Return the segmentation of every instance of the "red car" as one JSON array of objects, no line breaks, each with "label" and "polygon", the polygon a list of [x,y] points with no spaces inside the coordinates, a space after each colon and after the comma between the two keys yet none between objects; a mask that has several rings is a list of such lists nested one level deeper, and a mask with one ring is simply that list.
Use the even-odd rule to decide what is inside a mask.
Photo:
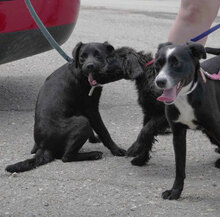
[{"label": "red car", "polygon": [[[0,64],[9,62],[23,58],[46,51],[52,48],[48,42],[44,37],[38,28],[28,10],[24,1],[25,0],[0,0]],[[76,23],[80,4],[80,0],[30,0],[36,12],[50,33],[55,39],[59,44],[64,43],[69,37],[73,30]]]}]

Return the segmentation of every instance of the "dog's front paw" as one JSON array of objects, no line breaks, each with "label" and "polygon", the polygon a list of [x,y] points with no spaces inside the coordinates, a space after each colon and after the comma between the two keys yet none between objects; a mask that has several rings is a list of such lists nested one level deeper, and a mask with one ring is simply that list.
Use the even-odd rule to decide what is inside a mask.
[{"label": "dog's front paw", "polygon": [[115,156],[125,156],[126,151],[123,149],[118,147],[118,148],[111,150],[112,154]]},{"label": "dog's front paw", "polygon": [[167,190],[162,193],[162,198],[165,199],[171,200],[175,200],[179,199],[181,194],[182,190],[178,189],[170,189],[172,190]]},{"label": "dog's front paw", "polygon": [[62,162],[67,163],[65,162],[70,162],[70,158],[67,156],[63,156],[62,158]]},{"label": "dog's front paw", "polygon": [[89,138],[89,142],[92,143],[100,143],[101,142],[99,138],[97,137],[99,136],[90,136]]},{"label": "dog's front paw", "polygon": [[215,149],[215,152],[220,154],[220,147],[219,147]]},{"label": "dog's front paw", "polygon": [[127,150],[126,155],[127,156],[134,157],[138,155],[141,151],[143,149],[143,145],[138,143],[137,141],[133,143],[131,147]]},{"label": "dog's front paw", "polygon": [[131,162],[132,165],[139,166],[144,166],[146,163],[146,161],[139,157],[135,157],[137,158],[134,158]]}]

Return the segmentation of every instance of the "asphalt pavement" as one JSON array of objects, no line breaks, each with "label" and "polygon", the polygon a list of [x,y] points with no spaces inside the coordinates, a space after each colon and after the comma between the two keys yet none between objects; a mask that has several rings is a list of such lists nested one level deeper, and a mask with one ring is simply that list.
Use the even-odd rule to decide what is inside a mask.
[{"label": "asphalt pavement", "polygon": [[[33,144],[34,107],[39,89],[46,77],[66,62],[53,50],[35,56],[0,66],[0,151],[0,216],[27,217],[39,216],[105,217],[111,216],[122,217],[160,217],[165,216],[174,217],[195,217],[201,216],[218,217],[220,212],[220,171],[214,167],[214,162],[219,156],[205,136],[199,132],[189,131],[187,137],[187,163],[185,187],[181,198],[177,201],[164,201],[161,197],[161,193],[172,186],[175,171],[174,164],[174,157],[171,136],[160,136],[154,146],[149,164],[143,167],[135,167],[130,164],[131,158],[112,156],[109,151],[101,144],[92,144],[86,143],[82,150],[89,151],[96,150],[104,152],[103,159],[91,162],[83,162],[63,163],[59,160],[25,173],[11,175],[3,170],[6,165],[28,158]],[[102,42],[107,41],[116,47],[125,46],[130,46],[138,50],[150,51],[154,53],[158,44],[167,40],[169,30],[178,10],[179,1],[171,0],[140,1],[136,0],[98,0],[82,0],[81,8],[77,24],[70,38],[62,47],[69,55],[77,42]],[[100,109],[103,119],[115,142],[126,150],[136,138],[141,128],[142,122],[142,112],[137,103],[137,96],[133,81],[119,81],[105,86],[101,100]],[[207,46],[219,47],[219,39],[220,31],[216,31],[208,38]],[[216,17],[216,23],[220,23],[220,17]]]}]

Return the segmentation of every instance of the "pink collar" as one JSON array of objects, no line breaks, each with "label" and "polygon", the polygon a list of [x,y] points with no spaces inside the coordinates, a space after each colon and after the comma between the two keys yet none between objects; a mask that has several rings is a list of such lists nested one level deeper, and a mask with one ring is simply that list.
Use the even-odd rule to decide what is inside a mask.
[{"label": "pink collar", "polygon": [[154,63],[155,61],[153,58],[152,60],[146,63],[145,65],[146,67]]}]

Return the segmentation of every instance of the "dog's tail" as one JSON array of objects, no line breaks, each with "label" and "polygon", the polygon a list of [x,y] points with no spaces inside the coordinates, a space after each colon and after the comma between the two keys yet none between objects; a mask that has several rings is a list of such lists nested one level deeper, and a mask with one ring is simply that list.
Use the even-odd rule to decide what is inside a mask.
[{"label": "dog's tail", "polygon": [[22,161],[12,165],[8,165],[5,170],[11,173],[18,172],[16,173],[28,171],[33,169],[41,165],[47,164],[48,163],[54,160],[54,158],[52,154],[49,150],[45,150],[39,149],[38,150],[33,158]]},{"label": "dog's tail", "polygon": [[220,55],[220,49],[218,48],[205,47],[206,52],[210,54],[216,55]]}]

